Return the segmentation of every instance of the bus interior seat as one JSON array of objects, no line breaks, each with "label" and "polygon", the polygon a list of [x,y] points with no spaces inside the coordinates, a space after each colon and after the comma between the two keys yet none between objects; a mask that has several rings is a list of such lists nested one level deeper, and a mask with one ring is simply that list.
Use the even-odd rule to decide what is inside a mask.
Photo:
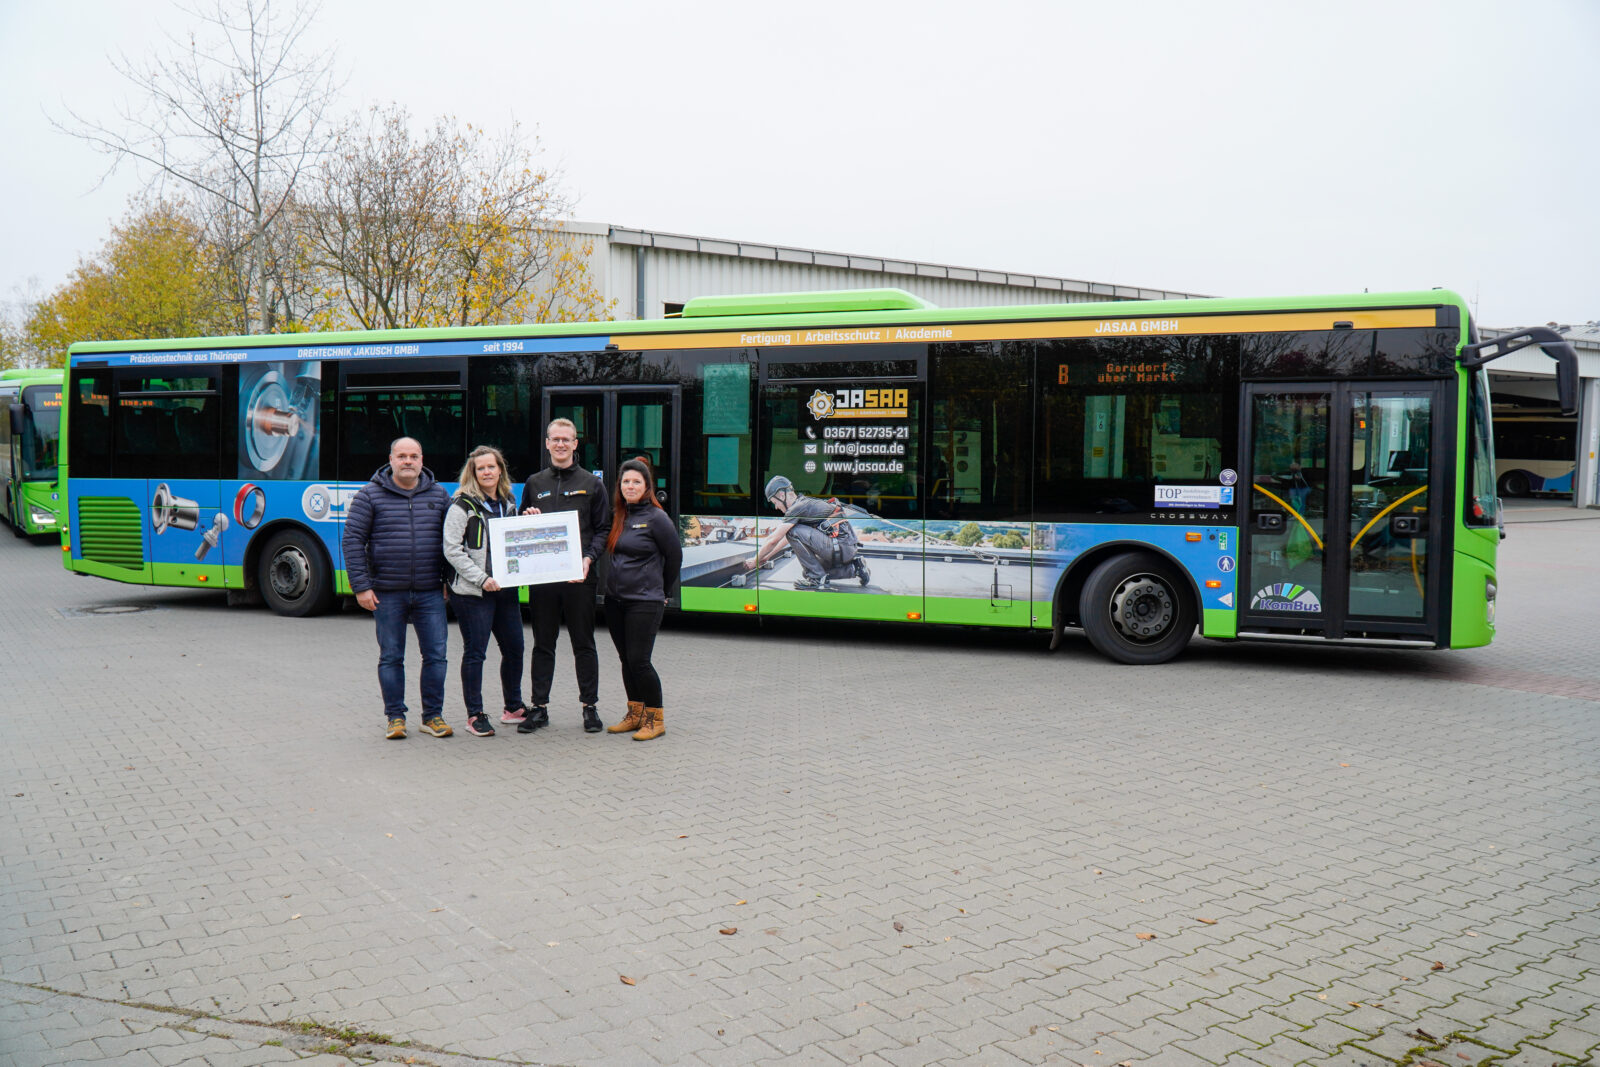
[{"label": "bus interior seat", "polygon": [[185,453],[201,453],[213,450],[216,443],[205,433],[204,426],[205,420],[203,411],[192,407],[183,407],[173,413],[172,426],[178,448]]},{"label": "bus interior seat", "polygon": [[122,436],[129,452],[144,455],[154,454],[157,450],[157,429],[155,425],[155,414],[153,410],[136,408],[125,408],[122,412]]}]

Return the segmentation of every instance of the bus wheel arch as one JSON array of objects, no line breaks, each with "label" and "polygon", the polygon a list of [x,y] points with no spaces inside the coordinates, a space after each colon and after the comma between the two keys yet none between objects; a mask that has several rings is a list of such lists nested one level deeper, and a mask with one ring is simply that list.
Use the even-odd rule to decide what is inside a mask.
[{"label": "bus wheel arch", "polygon": [[335,602],[334,574],[332,562],[320,539],[299,524],[287,522],[262,530],[253,540],[246,554],[245,572],[269,608],[279,615],[290,617],[303,617],[325,613]]},{"label": "bus wheel arch", "polygon": [[1075,619],[1097,651],[1118,662],[1137,665],[1163,663],[1180,654],[1197,630],[1199,596],[1191,575],[1168,554],[1147,545],[1125,542],[1102,546],[1078,561],[1063,577],[1056,601],[1058,619]]}]

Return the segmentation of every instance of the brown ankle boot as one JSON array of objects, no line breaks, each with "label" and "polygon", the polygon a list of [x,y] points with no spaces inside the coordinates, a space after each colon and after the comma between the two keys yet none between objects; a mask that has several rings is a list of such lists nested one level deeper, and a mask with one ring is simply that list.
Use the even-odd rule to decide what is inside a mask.
[{"label": "brown ankle boot", "polygon": [[642,701],[627,701],[628,714],[621,722],[606,728],[606,732],[615,734],[640,730],[645,724],[645,711]]},{"label": "brown ankle boot", "polygon": [[634,741],[646,741],[656,739],[664,734],[663,709],[659,708],[644,708],[645,721],[640,730],[633,735]]}]

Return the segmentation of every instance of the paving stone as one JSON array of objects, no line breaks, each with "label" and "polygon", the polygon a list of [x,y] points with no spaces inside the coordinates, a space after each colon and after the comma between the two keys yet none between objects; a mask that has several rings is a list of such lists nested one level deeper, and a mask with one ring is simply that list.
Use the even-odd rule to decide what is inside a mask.
[{"label": "paving stone", "polygon": [[[1595,914],[1600,678],[1586,606],[1600,601],[1599,521],[1514,525],[1502,551],[1502,633],[1490,648],[1434,655],[1199,643],[1153,674],[1107,664],[1074,640],[1053,655],[1015,635],[730,622],[668,624],[657,649],[668,692],[689,693],[669,739],[641,747],[581,734],[568,660],[558,663],[555,723],[537,736],[383,742],[376,716],[370,624],[354,613],[298,621],[222,607],[216,595],[70,579],[50,553],[0,537],[0,571],[27,612],[0,619],[0,640],[40,668],[14,680],[13,706],[89,707],[115,690],[143,728],[110,736],[57,730],[42,716],[13,715],[0,771],[14,797],[1,809],[0,1062],[290,1062],[296,1053],[242,1034],[249,1021],[314,1019],[478,1055],[563,1064],[1106,1063],[1356,1063],[1404,1057],[1416,1028],[1514,1042],[1516,1063],[1592,1057],[1600,1041],[1600,923]],[[852,682],[851,698],[782,713],[750,690],[749,677],[811,678],[818,662]],[[215,1013],[217,1030],[191,1034],[140,1003]],[[158,610],[103,617],[61,611],[114,601]],[[1261,693],[1298,694],[1293,706],[1264,708]]]}]

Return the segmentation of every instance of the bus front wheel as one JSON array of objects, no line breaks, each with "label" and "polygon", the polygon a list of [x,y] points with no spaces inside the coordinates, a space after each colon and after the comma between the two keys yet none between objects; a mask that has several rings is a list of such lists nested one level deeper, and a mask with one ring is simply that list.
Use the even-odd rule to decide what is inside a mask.
[{"label": "bus front wheel", "polygon": [[1124,553],[1106,560],[1096,567],[1084,585],[1080,601],[1080,619],[1091,644],[1103,654],[1120,663],[1143,665],[1162,663],[1174,658],[1187,644],[1196,627],[1196,613],[1189,591],[1167,562],[1147,553]]},{"label": "bus front wheel", "polygon": [[324,613],[332,604],[334,597],[331,569],[320,546],[304,533],[295,529],[276,533],[267,544],[260,557],[258,584],[265,603],[277,614],[292,617],[302,617]]}]

